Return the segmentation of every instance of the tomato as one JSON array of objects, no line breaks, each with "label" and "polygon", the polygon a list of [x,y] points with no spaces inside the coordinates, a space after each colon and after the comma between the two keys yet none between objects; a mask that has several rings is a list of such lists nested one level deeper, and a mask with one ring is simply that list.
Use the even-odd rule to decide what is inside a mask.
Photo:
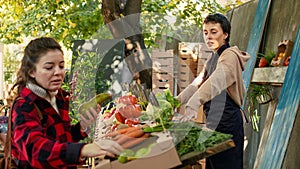
[{"label": "tomato", "polygon": [[123,106],[118,109],[118,110],[124,117],[129,118],[136,118],[142,115],[142,113],[141,109],[139,105],[125,105],[127,106]]},{"label": "tomato", "polygon": [[122,117],[122,114],[120,112],[116,112],[115,115],[116,120],[119,121],[119,122],[124,124],[126,119],[123,115]]},{"label": "tomato", "polygon": [[267,60],[265,58],[261,58],[259,63],[259,67],[262,68],[262,67],[266,67],[268,64]]},{"label": "tomato", "polygon": [[124,95],[126,96],[122,96],[118,98],[116,102],[119,103],[126,104],[124,105],[131,104],[137,104],[137,99],[135,95]]},{"label": "tomato", "polygon": [[141,105],[135,104],[136,111],[137,110],[141,112],[142,110],[140,106]]},{"label": "tomato", "polygon": [[291,56],[288,56],[285,61],[285,66],[288,66],[290,61]]},{"label": "tomato", "polygon": [[111,126],[111,129],[112,131],[116,130],[119,124],[113,124],[115,125]]}]

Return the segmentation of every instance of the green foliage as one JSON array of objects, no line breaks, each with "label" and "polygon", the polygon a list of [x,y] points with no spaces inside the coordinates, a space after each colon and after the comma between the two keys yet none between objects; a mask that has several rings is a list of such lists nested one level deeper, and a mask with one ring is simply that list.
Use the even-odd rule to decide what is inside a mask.
[{"label": "green foliage", "polygon": [[[80,53],[79,51],[77,56],[74,56],[74,60],[76,60],[72,66],[72,80],[70,88],[71,94],[72,92],[72,97],[70,103],[70,114],[75,124],[78,120],[79,116],[78,111],[80,105],[85,102],[92,98],[97,94],[99,93],[98,90],[103,90],[108,89],[110,85],[108,81],[102,80],[100,80],[96,81],[96,78],[101,79],[102,75],[103,77],[103,72],[98,72],[99,67],[98,69],[97,65],[102,61],[103,56],[99,56],[102,55],[96,52],[90,52]],[[97,88],[97,86],[101,86],[102,88],[101,89]]]},{"label": "green foliage", "polygon": [[172,108],[176,108],[180,107],[181,103],[179,102],[177,98],[175,98],[171,92],[171,90],[169,89],[167,89],[163,91],[163,93],[158,92],[156,95],[155,95],[158,100],[165,100],[167,101],[171,104]]},{"label": "green foliage", "polygon": [[73,39],[88,39],[99,27],[103,22],[100,9],[101,5],[100,0],[81,0],[80,2],[76,0],[58,0],[54,1],[46,0],[39,0],[41,1],[32,0],[22,1],[20,0],[8,1],[2,2],[1,0],[2,6],[0,16],[3,22],[0,31],[0,38],[3,43],[22,43],[24,37],[50,36],[58,40],[63,42],[66,47],[71,47]]},{"label": "green foliage", "polygon": [[265,53],[258,53],[258,58],[265,58],[267,61],[270,66],[271,64],[272,59],[276,56],[276,53],[274,51],[267,49]]},{"label": "green foliage", "polygon": [[268,96],[271,100],[271,86],[269,85],[262,85],[251,83],[249,87],[249,91],[247,93],[247,104],[246,108],[249,113],[249,117],[252,123],[252,128],[253,126],[254,131],[259,131],[259,123],[260,117],[258,112],[259,104],[261,104],[259,101],[259,97],[263,96],[261,95]]},{"label": "green foliage", "polygon": [[196,1],[192,0],[183,1],[177,0],[158,1],[150,0],[144,0],[142,6],[142,25],[144,34],[144,38],[146,46],[157,47],[155,41],[161,39],[163,35],[168,36],[167,41],[170,42],[175,38],[181,41],[196,41],[200,39],[194,39],[199,37],[203,19],[207,13],[213,13],[217,12],[221,13],[225,13],[225,9],[215,1],[205,0]]},{"label": "green foliage", "polygon": [[8,84],[12,84],[14,81],[14,79],[12,78],[16,77],[16,74],[18,70],[20,63],[20,59],[19,61],[18,57],[20,54],[21,53],[17,50],[9,51],[8,49],[6,50],[5,51],[3,56],[4,74],[4,81],[8,83]]},{"label": "green foliage", "polygon": [[[22,43],[25,37],[29,37],[50,36],[62,42],[66,47],[71,48],[72,41],[82,39],[90,39],[93,37],[112,38],[111,33],[104,26],[104,20],[101,14],[101,0],[57,0],[53,1],[49,0],[42,0],[38,1],[34,0],[14,0],[1,0],[0,16],[1,20],[0,37],[0,41],[4,43]],[[202,23],[202,18],[205,13],[210,13],[217,12],[224,13],[225,9],[214,1],[206,0],[202,0],[198,1],[192,0],[183,1],[175,0],[158,1],[152,0],[144,0],[142,4],[141,11],[143,19],[141,18],[146,46],[148,47],[155,44],[155,40],[164,34],[170,37],[175,37],[182,40],[184,36],[193,37],[195,33],[200,34],[196,30],[200,28]],[[172,16],[176,17],[174,25],[170,25],[170,23],[165,16]],[[171,38],[166,39],[170,42]]]}]

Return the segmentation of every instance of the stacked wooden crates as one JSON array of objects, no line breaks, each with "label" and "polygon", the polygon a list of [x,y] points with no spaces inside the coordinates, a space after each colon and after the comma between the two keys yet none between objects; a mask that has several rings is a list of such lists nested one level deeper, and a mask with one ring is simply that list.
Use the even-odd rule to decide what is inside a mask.
[{"label": "stacked wooden crates", "polygon": [[[178,67],[178,72],[177,79],[178,83],[179,93],[185,89],[200,73],[204,73],[204,66],[211,55],[212,54],[211,52],[204,43],[196,43],[184,42],[179,44],[179,48]],[[201,123],[205,123],[205,116],[203,112],[203,107],[200,107],[199,110],[198,115],[198,119],[197,117],[196,122]],[[179,113],[183,114],[185,110],[184,107],[186,105],[182,105],[179,110]]]},{"label": "stacked wooden crates", "polygon": [[161,92],[166,89],[170,89],[171,92],[174,93],[174,57],[173,50],[161,51],[163,50],[157,49],[153,49],[152,52],[152,89],[154,93]]},{"label": "stacked wooden crates", "polygon": [[211,54],[204,43],[200,43],[182,42],[183,43],[179,43],[179,47],[178,68],[178,76],[177,76],[179,91],[180,92],[186,88],[203,70],[205,63],[210,55]]}]

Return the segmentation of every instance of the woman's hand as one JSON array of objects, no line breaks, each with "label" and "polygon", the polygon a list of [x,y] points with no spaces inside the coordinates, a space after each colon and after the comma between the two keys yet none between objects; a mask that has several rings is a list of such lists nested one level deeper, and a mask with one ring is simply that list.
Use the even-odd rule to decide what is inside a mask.
[{"label": "woman's hand", "polygon": [[118,143],[112,140],[107,140],[103,139],[93,143],[87,144],[84,146],[83,147],[81,151],[81,157],[94,157],[98,156],[103,155],[111,157],[115,157],[115,155],[119,155],[120,153],[123,149]]},{"label": "woman's hand", "polygon": [[186,108],[185,106],[185,113],[180,117],[179,121],[182,122],[189,121],[193,119],[196,119],[198,115],[198,112],[187,106]]},{"label": "woman's hand", "polygon": [[119,155],[123,149],[121,145],[120,145],[115,141],[107,139],[101,139],[94,142],[101,148],[101,149],[111,153]]},{"label": "woman's hand", "polygon": [[86,111],[85,114],[86,115],[80,114],[80,123],[81,127],[84,132],[89,132],[89,130],[92,124],[93,125],[97,119],[98,115],[98,113],[95,109],[91,107],[89,110],[91,111]]}]

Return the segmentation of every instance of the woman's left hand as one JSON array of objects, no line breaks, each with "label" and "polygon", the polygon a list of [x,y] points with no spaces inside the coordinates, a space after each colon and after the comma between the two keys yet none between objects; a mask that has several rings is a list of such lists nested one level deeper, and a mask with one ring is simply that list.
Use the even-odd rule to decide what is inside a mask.
[{"label": "woman's left hand", "polygon": [[92,126],[95,122],[98,116],[98,112],[93,108],[92,107],[88,110],[90,111],[86,111],[85,114],[86,115],[80,114],[80,123],[82,131],[87,132],[88,132],[89,128],[90,130],[91,124]]}]

